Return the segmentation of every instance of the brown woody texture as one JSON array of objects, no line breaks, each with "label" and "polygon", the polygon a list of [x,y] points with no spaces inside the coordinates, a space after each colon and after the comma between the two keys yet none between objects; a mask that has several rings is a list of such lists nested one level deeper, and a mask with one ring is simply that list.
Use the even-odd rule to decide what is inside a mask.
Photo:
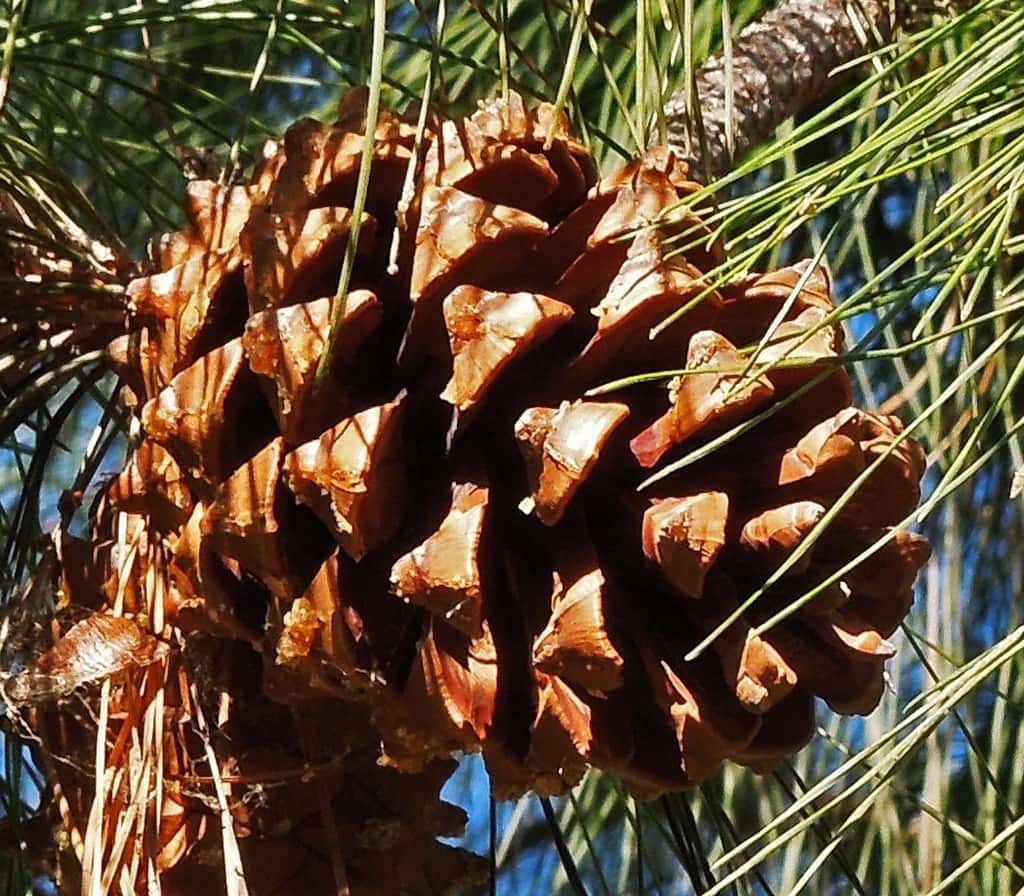
[{"label": "brown woody texture", "polygon": [[[905,17],[908,4],[903,0],[787,0],[744,29],[736,40],[730,57],[723,53],[708,59],[697,72],[692,88],[684,87],[670,98],[665,108],[668,145],[684,159],[698,177],[726,175],[733,163],[766,139],[782,123],[832,92],[845,80],[841,69],[865,54],[866,49],[890,39],[895,18]],[[699,114],[699,123],[691,120],[688,108]]]}]

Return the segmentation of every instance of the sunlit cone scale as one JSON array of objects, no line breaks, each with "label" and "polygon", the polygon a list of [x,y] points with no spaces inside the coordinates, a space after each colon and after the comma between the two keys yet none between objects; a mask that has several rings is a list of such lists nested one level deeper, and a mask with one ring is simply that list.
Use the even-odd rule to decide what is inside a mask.
[{"label": "sunlit cone scale", "polygon": [[[697,189],[673,155],[658,149],[603,179],[561,115],[511,95],[458,122],[434,123],[425,139],[409,212],[395,212],[415,140],[412,126],[385,113],[378,124],[369,193],[348,296],[333,296],[353,224],[352,205],[365,127],[358,97],[348,99],[335,126],[302,121],[270,148],[250,185],[190,184],[188,230],[157,241],[153,272],[127,287],[131,333],[110,350],[145,435],[108,495],[115,508],[150,527],[173,572],[164,606],[168,632],[195,653],[230,656],[251,705],[224,709],[236,764],[258,779],[297,754],[252,721],[287,717],[274,704],[298,708],[332,770],[267,794],[257,816],[236,818],[245,861],[252,842],[287,866],[294,840],[274,827],[294,798],[317,805],[316,786],[324,787],[333,822],[312,811],[303,823],[311,842],[323,844],[351,821],[343,782],[380,762],[401,769],[434,807],[452,750],[482,750],[496,793],[560,792],[592,765],[611,769],[643,795],[697,785],[729,760],[761,768],[802,747],[813,731],[814,696],[841,712],[870,713],[881,695],[888,638],[908,609],[914,578],[929,554],[922,538],[891,530],[915,509],[925,461],[897,421],[853,408],[825,270],[801,265],[711,288],[704,276],[723,256],[697,209],[674,209]],[[469,858],[445,858],[436,826],[412,831],[396,808],[394,842],[380,847],[377,873],[362,846],[338,839],[354,894],[388,892],[389,858],[399,848],[429,869],[419,893],[478,871]],[[181,796],[178,809],[210,816],[202,831],[177,825],[169,875],[189,879],[189,858],[220,845],[217,812]],[[645,478],[718,436],[758,418],[728,445],[638,491]],[[759,636],[752,628],[844,565],[840,583]],[[611,379],[670,368],[687,372],[593,400],[582,393]],[[795,551],[799,559],[749,610],[724,622]],[[858,477],[865,479],[822,536],[819,524]],[[690,310],[651,338],[652,328],[685,305]],[[684,658],[716,629],[720,634],[697,659]],[[167,712],[182,719],[190,701],[180,693]],[[888,533],[889,541],[868,559],[858,555]],[[365,787],[393,786],[382,770]],[[177,749],[195,760],[195,742]]]}]

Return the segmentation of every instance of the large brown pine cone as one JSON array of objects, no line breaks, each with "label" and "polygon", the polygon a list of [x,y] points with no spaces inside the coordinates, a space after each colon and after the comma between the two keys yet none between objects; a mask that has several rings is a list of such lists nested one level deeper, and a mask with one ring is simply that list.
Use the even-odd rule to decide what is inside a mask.
[{"label": "large brown pine cone", "polygon": [[[854,409],[825,271],[802,264],[709,289],[704,274],[722,260],[722,249],[697,213],[673,208],[699,188],[672,154],[657,149],[604,179],[551,105],[530,110],[513,94],[460,121],[438,123],[426,140],[409,211],[396,213],[414,142],[413,127],[385,113],[376,128],[374,162],[350,289],[340,310],[333,296],[351,231],[365,115],[357,100],[348,100],[336,125],[301,120],[267,151],[250,184],[229,187],[198,180],[187,189],[191,228],[156,241],[154,273],[128,286],[131,332],[110,347],[144,434],[108,498],[163,554],[169,574],[162,616],[229,695],[218,751],[253,780],[271,773],[288,753],[289,706],[316,721],[318,750],[340,762],[327,781],[346,862],[361,866],[351,833],[354,805],[340,768],[373,791],[404,786],[366,772],[379,760],[412,775],[433,802],[453,751],[482,749],[496,795],[563,791],[590,765],[612,770],[643,796],[700,783],[728,760],[760,768],[801,748],[812,735],[815,696],[842,713],[868,713],[880,699],[890,636],[910,607],[914,577],[929,552],[923,538],[902,531],[815,601],[758,637],[750,631],[898,524],[916,505],[925,458],[897,420]],[[305,798],[311,839],[325,842],[314,798],[297,786],[267,793],[262,810],[238,809],[238,829],[261,844],[248,860],[286,866],[295,843],[273,826]],[[873,473],[799,562],[695,660],[683,658],[792,553],[857,476],[881,457]],[[140,551],[104,585],[126,611],[153,610],[141,587],[152,552]],[[739,437],[642,491],[637,486],[655,469],[755,416],[763,419]],[[419,856],[451,819],[401,820],[394,848]],[[685,366],[689,374],[593,400],[585,391],[617,377]],[[171,741],[190,711],[184,691],[167,709]],[[386,881],[353,875],[354,892],[390,892]],[[174,751],[184,775],[198,748],[180,736]],[[182,795],[179,804],[216,827],[215,812]],[[746,374],[750,353],[781,314],[783,321]],[[691,309],[651,341],[651,328],[688,303]],[[196,845],[183,834],[174,864]]]}]

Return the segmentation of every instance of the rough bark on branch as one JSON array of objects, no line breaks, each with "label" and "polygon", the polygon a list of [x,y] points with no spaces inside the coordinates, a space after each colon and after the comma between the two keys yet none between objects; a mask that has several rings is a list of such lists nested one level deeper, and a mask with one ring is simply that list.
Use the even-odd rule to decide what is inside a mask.
[{"label": "rough bark on branch", "polygon": [[694,175],[718,177],[727,171],[734,160],[768,137],[778,125],[823,96],[832,86],[831,72],[865,52],[864,36],[870,40],[873,33],[887,40],[893,29],[889,3],[884,0],[788,0],[743,30],[732,49],[732,152],[729,145],[726,61],[724,53],[707,60],[696,74],[696,89],[705,138],[706,166],[696,129],[688,125],[686,87],[674,94],[666,105],[669,145],[688,161]]}]

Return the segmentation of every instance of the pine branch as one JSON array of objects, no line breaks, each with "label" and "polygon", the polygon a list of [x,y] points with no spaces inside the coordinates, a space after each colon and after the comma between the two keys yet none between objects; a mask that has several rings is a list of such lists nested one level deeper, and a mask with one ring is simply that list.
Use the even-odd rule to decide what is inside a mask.
[{"label": "pine branch", "polygon": [[[732,154],[729,145],[727,57],[723,54],[710,58],[696,74],[696,104],[687,102],[687,87],[676,92],[665,105],[669,145],[688,161],[693,172],[699,175],[722,176],[733,161],[767,138],[782,122],[817,101],[836,86],[831,72],[864,53],[865,38],[887,40],[893,31],[888,2],[878,0],[788,0],[743,30],[732,51]],[[690,121],[689,108],[698,107],[704,134],[703,142],[697,138],[698,130]]]}]

